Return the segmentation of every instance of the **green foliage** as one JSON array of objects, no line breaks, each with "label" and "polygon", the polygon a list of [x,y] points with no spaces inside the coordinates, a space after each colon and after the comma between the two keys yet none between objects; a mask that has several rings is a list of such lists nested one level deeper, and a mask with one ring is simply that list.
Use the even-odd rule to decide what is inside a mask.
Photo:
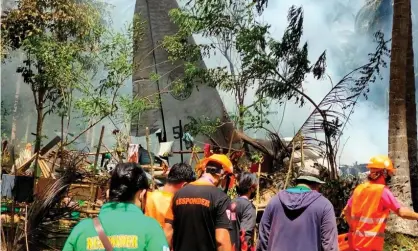
[{"label": "green foliage", "polygon": [[[173,61],[182,60],[184,62],[185,73],[182,78],[176,79],[173,83],[175,87],[173,91],[178,92],[190,89],[197,84],[205,84],[220,89],[233,95],[236,103],[236,111],[231,117],[238,129],[243,130],[256,127],[261,128],[265,121],[258,114],[267,115],[266,99],[260,95],[255,102],[251,103],[246,99],[247,91],[257,85],[257,81],[248,66],[255,55],[253,47],[265,48],[264,39],[267,34],[268,26],[256,22],[254,15],[254,7],[252,1],[204,1],[200,0],[188,3],[184,9],[174,9],[170,11],[171,18],[179,27],[179,32],[171,36],[164,37],[163,45],[169,54],[169,59]],[[211,58],[219,56],[226,62],[224,66],[209,68],[202,67],[202,59]],[[195,44],[189,42],[190,36],[200,34],[207,42]]]},{"label": "green foliage", "polygon": [[228,189],[227,193],[228,197],[232,200],[238,197],[238,195],[236,191],[236,186],[232,186],[234,187],[230,189]]},{"label": "green foliage", "polygon": [[[68,0],[49,1],[45,0],[32,1],[28,0],[19,0],[17,8],[7,11],[2,23],[2,41],[8,41],[11,49],[18,49],[24,52],[25,56],[24,64],[16,70],[22,74],[25,83],[29,84],[34,95],[36,111],[41,115],[37,122],[37,145],[34,150],[39,149],[44,117],[53,112],[67,119],[67,130],[70,123],[71,115],[78,115],[84,124],[89,120],[90,128],[108,116],[119,116],[118,109],[122,106],[124,121],[135,112],[139,112],[150,107],[150,98],[140,99],[136,98],[129,103],[127,98],[119,96],[120,90],[130,77],[135,66],[132,58],[134,42],[140,42],[144,35],[143,22],[138,16],[134,17],[133,23],[128,24],[122,32],[115,32],[106,26],[110,22],[106,10],[107,5],[95,0],[80,1]],[[77,139],[86,129],[67,144]]]},{"label": "green foliage", "polygon": [[268,46],[269,50],[261,50],[256,52],[260,54],[250,66],[251,71],[257,74],[259,79],[263,79],[257,92],[269,97],[282,101],[289,100],[293,98],[302,106],[309,97],[303,93],[302,85],[307,76],[311,74],[317,79],[321,78],[325,71],[326,63],[325,65],[326,55],[324,51],[313,65],[308,59],[308,44],[306,43],[300,46],[301,39],[303,32],[303,12],[301,7],[297,8],[293,6],[289,9],[288,18],[289,24],[280,42],[272,39],[268,42]]},{"label": "green foliage", "polygon": [[340,233],[344,233],[348,231],[348,226],[343,218],[340,217],[344,208],[346,205],[352,193],[357,185],[361,182],[358,178],[354,177],[346,177],[338,179],[330,179],[329,175],[325,175],[321,178],[327,182],[321,186],[321,192],[325,197],[329,199],[333,206],[336,214],[339,231]]},{"label": "green foliage", "polygon": [[7,122],[7,116],[11,114],[10,113],[5,104],[3,100],[1,102],[1,129],[2,137],[0,138],[4,139],[8,137],[6,135],[6,131],[5,127]]},{"label": "green foliage", "polygon": [[5,11],[5,16],[1,22],[2,40],[8,43],[12,49],[19,49],[25,54],[23,64],[17,68],[17,72],[21,74],[24,82],[29,85],[33,93],[36,110],[38,114],[35,151],[39,151],[41,143],[43,119],[49,114],[59,109],[59,114],[64,116],[70,105],[70,94],[77,85],[86,81],[88,75],[87,71],[91,65],[86,63],[93,61],[89,59],[91,53],[97,45],[105,29],[105,24],[102,19],[102,5],[93,1],[86,1],[62,0],[52,1],[40,0],[36,1],[26,0],[19,0],[16,8]]},{"label": "green foliage", "polygon": [[117,104],[120,98],[118,95],[119,91],[123,86],[131,75],[134,68],[132,54],[133,42],[133,38],[137,33],[141,35],[142,30],[134,30],[134,24],[130,24],[121,32],[116,33],[111,30],[107,30],[102,36],[101,46],[96,49],[94,61],[100,66],[96,71],[103,73],[98,79],[96,78],[83,82],[80,86],[79,90],[83,96],[75,102],[75,108],[79,110],[82,116],[88,118],[95,118],[99,119],[114,114],[118,108]]},{"label": "green foliage", "polygon": [[[238,130],[255,129],[262,128],[269,122],[266,118],[269,113],[268,108],[272,99],[282,102],[295,98],[297,103],[304,104],[309,97],[303,93],[302,84],[309,73],[317,78],[321,78],[325,70],[325,52],[321,54],[318,60],[312,65],[308,59],[308,47],[307,43],[300,46],[301,39],[303,32],[303,13],[301,8],[292,7],[289,11],[288,19],[289,23],[281,41],[271,38],[268,33],[270,27],[255,21],[254,4],[261,8],[267,1],[209,1],[199,0],[188,3],[184,9],[173,9],[170,13],[171,18],[180,28],[179,32],[164,39],[163,44],[167,51],[171,60],[175,61],[182,60],[187,73],[183,77],[174,81],[180,90],[182,85],[188,88],[201,83],[215,87],[234,96],[236,105],[234,113],[230,116]],[[220,56],[225,63],[223,66],[208,68],[201,67],[202,59],[215,57]],[[204,38],[205,42],[196,44],[188,42],[191,35],[199,35]],[[257,89],[257,94],[254,101],[249,102],[247,95],[249,89]]]},{"label": "green foliage", "polygon": [[219,127],[221,127],[223,124],[219,118],[217,119],[212,119],[203,116],[199,118],[189,117],[187,118],[191,121],[190,122],[184,126],[184,130],[194,136],[201,134],[204,135],[209,136],[215,133]]}]

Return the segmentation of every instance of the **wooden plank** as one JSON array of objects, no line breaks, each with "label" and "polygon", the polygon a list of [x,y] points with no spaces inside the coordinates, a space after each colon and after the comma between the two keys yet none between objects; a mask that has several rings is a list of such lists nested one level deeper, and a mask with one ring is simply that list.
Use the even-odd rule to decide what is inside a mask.
[{"label": "wooden plank", "polygon": [[41,170],[42,174],[45,178],[49,178],[50,176],[48,170],[46,169],[42,160],[39,160],[38,163]]},{"label": "wooden plank", "polygon": [[[142,168],[146,170],[150,170],[152,169],[151,166],[152,165],[141,165]],[[154,170],[158,171],[162,171],[165,169],[162,167],[158,166],[154,166]]]},{"label": "wooden plank", "polygon": [[53,139],[47,144],[43,147],[42,147],[40,151],[40,155],[43,155],[47,153],[48,152],[61,141],[61,138],[58,136],[57,136]]},{"label": "wooden plank", "polygon": [[24,162],[21,166],[17,168],[17,172],[18,171],[22,169],[28,165],[30,165],[31,162],[35,159],[38,154],[34,154],[31,158]]},{"label": "wooden plank", "polygon": [[[39,153],[41,156],[47,153],[55,146],[60,142],[61,138],[58,136],[57,136],[52,140],[48,143],[48,144],[41,148],[40,152]],[[31,164],[32,161],[36,158],[37,154],[36,152],[31,158],[24,162],[21,166],[17,168],[18,171],[26,167]]]}]

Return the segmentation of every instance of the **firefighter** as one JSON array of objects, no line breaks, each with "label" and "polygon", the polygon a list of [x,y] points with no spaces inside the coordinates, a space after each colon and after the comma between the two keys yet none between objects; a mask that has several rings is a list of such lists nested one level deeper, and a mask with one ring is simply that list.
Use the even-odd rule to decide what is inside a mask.
[{"label": "firefighter", "polygon": [[391,160],[386,155],[380,155],[371,158],[367,166],[370,171],[367,182],[361,184],[356,187],[344,210],[344,214],[350,227],[349,242],[351,246],[350,250],[369,251],[379,251],[383,250],[384,242],[384,235],[386,224],[390,211],[405,219],[414,220],[418,220],[418,214],[406,207],[401,206],[390,190],[386,185],[395,173],[395,169]]}]

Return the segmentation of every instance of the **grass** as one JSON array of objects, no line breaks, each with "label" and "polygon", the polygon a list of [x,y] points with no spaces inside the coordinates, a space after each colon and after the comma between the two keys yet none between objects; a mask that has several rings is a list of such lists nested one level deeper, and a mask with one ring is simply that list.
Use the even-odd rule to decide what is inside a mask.
[{"label": "grass", "polygon": [[393,233],[386,233],[384,251],[418,251],[418,238],[406,235]]}]

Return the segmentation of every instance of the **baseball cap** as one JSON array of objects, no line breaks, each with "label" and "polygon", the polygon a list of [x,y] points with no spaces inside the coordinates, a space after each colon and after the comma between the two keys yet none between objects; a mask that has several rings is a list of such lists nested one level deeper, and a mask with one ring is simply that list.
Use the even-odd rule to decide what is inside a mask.
[{"label": "baseball cap", "polygon": [[308,181],[320,184],[324,184],[325,182],[321,180],[317,177],[317,175],[306,173],[305,173],[301,175],[295,180],[298,181]]}]

